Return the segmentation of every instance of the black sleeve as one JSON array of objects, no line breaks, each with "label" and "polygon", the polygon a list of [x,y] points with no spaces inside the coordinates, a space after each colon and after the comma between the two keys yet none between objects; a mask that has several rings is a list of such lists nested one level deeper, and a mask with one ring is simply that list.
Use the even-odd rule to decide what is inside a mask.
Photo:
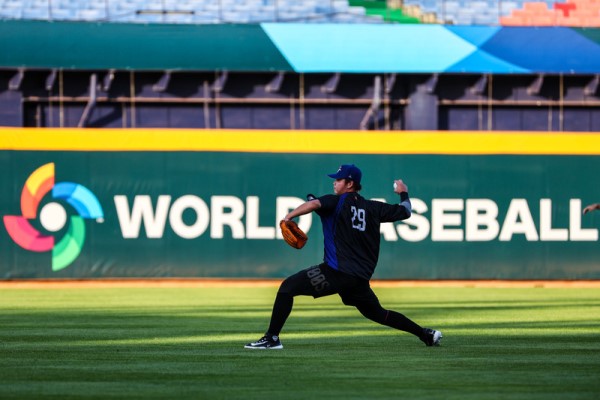
[{"label": "black sleeve", "polygon": [[410,200],[407,192],[402,192],[400,195],[401,204],[394,204],[380,203],[380,218],[381,222],[391,222],[403,220],[408,219],[411,215],[412,210]]},{"label": "black sleeve", "polygon": [[327,194],[318,198],[321,204],[321,207],[315,211],[319,215],[327,215],[333,212],[337,206],[340,197],[336,195],[331,194]]}]

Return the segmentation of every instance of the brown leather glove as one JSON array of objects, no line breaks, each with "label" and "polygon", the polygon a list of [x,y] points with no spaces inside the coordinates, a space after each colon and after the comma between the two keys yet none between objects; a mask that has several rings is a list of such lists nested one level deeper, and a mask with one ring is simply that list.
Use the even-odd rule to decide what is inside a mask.
[{"label": "brown leather glove", "polygon": [[291,220],[280,220],[280,226],[283,238],[290,246],[300,250],[306,243],[308,239],[307,235],[300,229],[295,221]]}]

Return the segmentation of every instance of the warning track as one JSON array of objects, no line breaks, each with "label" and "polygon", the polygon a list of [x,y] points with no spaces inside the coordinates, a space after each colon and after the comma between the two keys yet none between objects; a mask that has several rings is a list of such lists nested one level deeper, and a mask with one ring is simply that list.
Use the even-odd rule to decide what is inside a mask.
[{"label": "warning track", "polygon": [[[115,287],[256,287],[278,287],[283,279],[236,279],[214,278],[158,278],[138,279],[104,278],[102,279],[47,279],[25,280],[8,280],[0,281],[0,288],[56,288]],[[572,288],[600,288],[600,280],[371,280],[371,287],[378,287],[507,287]]]}]

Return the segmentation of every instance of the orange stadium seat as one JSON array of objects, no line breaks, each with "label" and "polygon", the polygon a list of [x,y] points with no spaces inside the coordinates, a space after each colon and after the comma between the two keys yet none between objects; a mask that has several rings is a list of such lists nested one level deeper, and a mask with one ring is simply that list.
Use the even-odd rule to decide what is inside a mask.
[{"label": "orange stadium seat", "polygon": [[523,4],[523,10],[524,10],[531,13],[535,13],[544,12],[548,10],[548,5],[544,2],[527,2]]},{"label": "orange stadium seat", "polygon": [[597,10],[594,12],[587,10],[574,9],[570,14],[571,19],[572,18],[574,17],[586,19],[587,18],[592,18],[600,15],[600,10]]},{"label": "orange stadium seat", "polygon": [[557,15],[555,25],[558,26],[568,27],[572,26],[573,23],[570,17],[568,17],[562,14],[558,14],[560,15]]},{"label": "orange stadium seat", "polygon": [[596,0],[568,0],[566,4],[573,4],[577,10],[582,11],[594,12],[600,10],[600,1]]},{"label": "orange stadium seat", "polygon": [[598,16],[591,16],[583,18],[583,22],[582,25],[578,25],[578,26],[587,27],[591,27],[595,28],[600,27],[600,17]]},{"label": "orange stadium seat", "polygon": [[524,20],[528,20],[532,17],[532,13],[527,10],[523,9],[516,9],[512,11],[512,16],[521,18]]},{"label": "orange stadium seat", "polygon": [[525,4],[524,2],[523,9],[514,9],[510,16],[500,18],[500,24],[507,26],[553,26],[557,25],[557,18],[563,16],[563,12],[559,10],[549,9],[546,3],[538,2],[530,2]]},{"label": "orange stadium seat", "polygon": [[500,25],[505,26],[525,26],[527,23],[527,18],[522,16],[514,15],[510,15],[508,16],[504,16],[500,17]]},{"label": "orange stadium seat", "polygon": [[556,25],[556,17],[552,15],[553,16],[547,15],[536,15],[531,18],[529,25],[534,26],[552,26]]},{"label": "orange stadium seat", "polygon": [[499,17],[500,25],[509,26],[560,26],[583,27],[600,27],[600,0],[568,0],[564,3],[554,3],[552,8],[548,8],[547,3],[537,1],[525,2],[522,9],[513,9],[509,16]]}]

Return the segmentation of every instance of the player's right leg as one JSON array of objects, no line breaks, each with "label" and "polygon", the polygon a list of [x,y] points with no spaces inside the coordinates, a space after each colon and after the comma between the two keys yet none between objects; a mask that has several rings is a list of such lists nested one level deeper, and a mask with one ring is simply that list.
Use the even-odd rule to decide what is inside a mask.
[{"label": "player's right leg", "polygon": [[328,278],[328,267],[323,264],[314,266],[308,268],[288,277],[280,286],[274,302],[269,328],[263,337],[257,341],[247,344],[244,348],[253,349],[281,349],[283,347],[279,339],[279,334],[291,312],[293,307],[294,297],[300,295],[312,296],[316,298],[336,293],[334,284]]}]

